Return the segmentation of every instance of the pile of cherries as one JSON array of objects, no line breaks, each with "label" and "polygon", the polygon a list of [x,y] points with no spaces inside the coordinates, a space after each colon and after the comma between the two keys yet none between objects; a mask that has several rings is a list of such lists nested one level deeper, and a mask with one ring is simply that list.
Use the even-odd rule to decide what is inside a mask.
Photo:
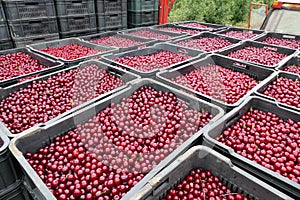
[{"label": "pile of cherries", "polygon": [[21,52],[17,52],[17,53],[8,54],[4,55],[0,55],[0,81],[5,80],[19,76],[42,70],[47,68],[50,66],[46,66],[39,64],[39,61],[34,59],[29,55],[25,53]]},{"label": "pile of cherries", "polygon": [[276,101],[292,106],[299,108],[300,108],[300,84],[299,80],[293,80],[288,78],[280,77],[267,86],[266,90],[262,93],[264,94],[271,97],[276,99]]},{"label": "pile of cherries", "polygon": [[108,46],[118,47],[121,48],[125,48],[141,44],[142,42],[127,38],[119,36],[115,36],[116,35],[112,36],[104,37],[96,39],[89,41],[91,42]]},{"label": "pile of cherries", "polygon": [[276,47],[274,50],[271,47],[269,48],[259,48],[251,46],[246,46],[248,47],[245,47],[236,51],[230,52],[228,55],[229,57],[247,61],[255,63],[257,63],[268,66],[272,66],[278,63],[287,56],[286,54],[282,54],[278,52],[275,51],[273,51],[277,49]]},{"label": "pile of cherries", "polygon": [[132,32],[129,34],[140,37],[144,37],[152,39],[163,40],[169,40],[173,37],[172,36],[165,34],[161,33],[157,33],[153,31],[149,30],[141,30],[133,32]]},{"label": "pile of cherries", "polygon": [[173,32],[182,33],[187,33],[191,35],[193,35],[201,33],[201,31],[197,30],[190,29],[186,29],[174,27],[163,27],[159,28],[160,30]]},{"label": "pile of cherries", "polygon": [[195,28],[204,29],[208,29],[215,30],[215,28],[208,26],[193,22],[189,23],[182,24],[185,26]]},{"label": "pile of cherries", "polygon": [[60,73],[45,80],[34,81],[30,84],[10,94],[5,98],[0,101],[0,112],[1,110],[0,120],[5,124],[12,134],[17,134],[39,123],[46,122],[64,112],[89,100],[123,85],[123,81],[118,77],[109,73],[95,65],[91,65],[83,68],[76,68],[75,70],[65,71]]},{"label": "pile of cherries", "polygon": [[227,103],[232,104],[236,102],[246,94],[246,93],[257,85],[257,81],[251,77],[246,74],[239,72],[235,72],[229,69],[220,66],[214,65],[209,65],[205,66],[201,66],[197,69],[190,72],[184,75],[173,78],[171,80],[176,83],[182,85],[198,92],[209,96],[213,98]]},{"label": "pile of cherries", "polygon": [[245,40],[250,39],[258,35],[248,31],[249,32],[243,31],[229,31],[225,33],[220,33],[223,34],[229,37],[233,37],[241,40]]},{"label": "pile of cherries", "polygon": [[293,73],[298,74],[300,75],[300,65],[289,65],[291,66],[287,66],[284,70],[284,71]]},{"label": "pile of cherries", "polygon": [[92,55],[97,54],[101,52],[105,52],[105,50],[98,50],[84,46],[72,43],[72,44],[55,47],[52,47],[50,46],[44,49],[39,50],[41,51],[59,58],[62,58],[66,60],[74,60],[83,57]]},{"label": "pile of cherries", "polygon": [[214,176],[210,170],[204,170],[201,168],[197,168],[190,171],[188,175],[178,184],[173,189],[169,190],[166,196],[161,200],[177,200],[181,199],[194,200],[196,199],[203,200],[213,199],[216,200],[220,199],[225,200],[246,200],[251,199],[242,194],[236,193],[227,188],[217,176]]},{"label": "pile of cherries", "polygon": [[217,37],[211,37],[213,38],[207,37],[199,37],[201,38],[190,39],[184,40],[180,42],[176,43],[176,45],[187,47],[189,48],[202,50],[208,52],[215,51],[221,49],[230,45],[232,45],[232,43],[227,40],[223,38]]},{"label": "pile of cherries", "polygon": [[282,39],[270,37],[268,37],[262,42],[269,44],[280,46],[288,47],[294,49],[299,49],[300,47],[300,40],[290,39]]},{"label": "pile of cherries", "polygon": [[170,52],[170,51],[163,50],[149,55],[133,56],[128,56],[117,58],[114,59],[114,61],[124,65],[126,65],[133,68],[143,72],[147,72],[152,71],[158,69],[162,69],[177,63],[182,62],[192,57],[182,54]]},{"label": "pile of cherries", "polygon": [[34,153],[26,152],[26,159],[36,171],[52,192],[59,199],[119,199],[136,184],[151,170],[162,160],[167,157],[170,153],[209,122],[213,116],[208,112],[204,110],[198,111],[188,107],[187,103],[178,99],[173,93],[158,91],[149,86],[143,86],[132,94],[129,98],[123,98],[119,104],[111,103],[110,106],[100,111],[96,116],[81,124],[77,125],[75,129],[69,131],[63,136],[56,137],[54,141],[49,145],[40,149]]},{"label": "pile of cherries", "polygon": [[225,129],[223,133],[217,138],[217,140],[234,149],[235,152],[249,159],[298,183],[300,183],[300,121],[294,121],[291,119],[284,120],[277,115],[273,113],[255,109],[251,109],[246,113],[237,121],[232,125]]}]

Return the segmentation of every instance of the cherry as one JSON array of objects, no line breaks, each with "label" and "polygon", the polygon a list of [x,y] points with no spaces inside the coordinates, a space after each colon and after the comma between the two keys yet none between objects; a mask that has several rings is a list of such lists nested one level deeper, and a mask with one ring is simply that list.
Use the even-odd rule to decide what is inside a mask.
[{"label": "cherry", "polygon": [[162,33],[157,33],[151,30],[137,30],[139,31],[135,31],[128,34],[141,37],[152,38],[150,39],[165,40],[169,40],[173,37],[172,36]]}]

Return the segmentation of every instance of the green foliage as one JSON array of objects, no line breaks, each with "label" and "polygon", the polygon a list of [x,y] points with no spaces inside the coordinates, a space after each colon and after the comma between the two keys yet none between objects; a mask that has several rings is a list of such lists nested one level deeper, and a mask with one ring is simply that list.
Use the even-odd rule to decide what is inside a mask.
[{"label": "green foliage", "polygon": [[[229,24],[236,24],[247,20],[251,0],[176,0],[172,9],[169,16],[169,22],[182,21],[192,20],[210,22],[208,23]],[[253,2],[260,3],[265,3],[270,6],[274,0],[257,0]]]}]

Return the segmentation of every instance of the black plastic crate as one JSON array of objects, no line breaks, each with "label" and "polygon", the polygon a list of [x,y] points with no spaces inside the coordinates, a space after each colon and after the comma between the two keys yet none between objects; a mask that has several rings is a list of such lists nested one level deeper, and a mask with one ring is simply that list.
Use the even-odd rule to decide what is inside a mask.
[{"label": "black plastic crate", "polygon": [[89,34],[93,34],[97,33],[97,29],[95,28],[93,29],[81,31],[76,31],[64,32],[60,32],[59,34],[61,39],[76,37],[84,36]]},{"label": "black plastic crate", "polygon": [[159,23],[157,22],[153,23],[141,24],[137,24],[127,23],[129,29],[134,28],[142,28],[149,27],[155,25],[157,25]]},{"label": "black plastic crate", "polygon": [[[159,30],[173,32],[180,33],[184,33],[190,35],[194,35],[199,34],[204,31],[201,31],[196,29],[185,27],[179,27],[178,25],[174,24],[164,24],[160,25],[156,25],[151,27],[150,28]],[[175,30],[170,30],[173,29]]]},{"label": "black plastic crate", "polygon": [[19,20],[9,21],[8,23],[10,32],[12,37],[15,38],[27,37],[45,35],[58,33],[58,26],[57,22],[56,17],[51,17],[53,18],[34,18],[26,20]]},{"label": "black plastic crate", "polygon": [[1,2],[0,5],[0,22],[2,22],[6,21],[5,13]]},{"label": "black plastic crate", "polygon": [[3,197],[5,193],[9,192],[10,188],[14,186],[20,179],[20,173],[18,168],[17,170],[17,165],[15,164],[10,151],[8,147],[10,143],[10,141],[8,137],[2,133],[0,135],[0,200],[2,195]]},{"label": "black plastic crate", "polygon": [[57,33],[53,34],[50,34],[34,36],[28,37],[30,36],[18,38],[14,38],[13,41],[15,47],[25,47],[27,45],[34,44],[36,43],[50,41],[59,39],[59,34]]},{"label": "black plastic crate", "polygon": [[189,175],[190,171],[199,168],[211,171],[212,175],[219,177],[221,182],[235,193],[240,193],[248,197],[258,199],[291,199],[291,198],[246,172],[240,168],[232,164],[230,160],[217,152],[207,147],[199,145],[191,148],[172,163],[155,176],[136,194],[134,199],[145,200],[160,199],[164,197],[170,189],[175,188],[177,184],[181,182],[185,177]]},{"label": "black plastic crate", "polygon": [[[293,56],[293,54],[297,51],[292,49],[277,46],[266,44],[260,43],[262,42],[244,41],[244,42],[223,50],[220,50],[216,53],[221,54],[227,56],[231,52],[237,51],[246,47],[251,46],[257,48],[262,48],[276,52],[287,55],[286,57],[276,64],[272,66],[269,66],[258,63],[252,63],[254,64],[265,67],[270,68],[275,68],[279,66],[283,63],[284,63]],[[246,63],[248,63],[248,61],[243,60],[239,60]],[[235,59],[238,60],[240,59]]]},{"label": "black plastic crate", "polygon": [[299,81],[300,79],[300,75],[296,74],[294,74],[283,72],[279,72],[274,74],[264,81],[263,84],[259,85],[261,86],[255,90],[255,94],[257,95],[276,102],[279,105],[283,107],[285,107],[299,112],[300,115],[300,108],[298,107],[297,107],[283,103],[282,103],[278,101],[274,98],[267,95],[263,94],[267,87],[279,78],[281,77],[293,80],[294,81]]},{"label": "black plastic crate", "polygon": [[[49,143],[55,137],[63,134],[80,124],[84,123],[94,116],[100,111],[108,107],[112,103],[119,104],[123,98],[127,98],[140,88],[144,86],[150,86],[158,91],[171,92],[178,98],[183,101],[188,103],[189,107],[200,111],[205,110],[210,112],[215,116],[211,121],[212,123],[218,119],[223,115],[223,111],[218,107],[206,102],[187,95],[166,85],[160,83],[151,79],[142,79],[136,82],[129,87],[105,99],[78,111],[77,112],[51,124],[47,124],[39,129],[39,131],[30,133],[17,138],[13,139],[10,146],[11,151],[21,165],[32,189],[38,197],[38,199],[56,199],[24,157],[25,152],[34,152]],[[203,131],[207,128],[208,125],[197,132],[169,154],[153,169],[127,193],[122,199],[129,199],[129,197],[133,197],[140,188],[144,186],[151,178],[172,162],[175,158],[183,153],[192,146],[195,141],[201,136]]]},{"label": "black plastic crate", "polygon": [[21,52],[30,56],[31,56],[32,59],[37,60],[39,64],[49,67],[40,71],[33,72],[28,74],[20,75],[22,76],[15,77],[5,80],[0,81],[0,88],[2,87],[6,87],[13,84],[17,84],[19,80],[32,76],[37,75],[42,75],[59,70],[63,68],[64,66],[62,62],[51,60],[53,59],[47,58],[39,54],[33,52],[26,48],[15,48],[15,49],[0,51],[0,55],[14,54],[20,52]]},{"label": "black plastic crate", "polygon": [[[10,94],[17,91],[21,88],[24,88],[32,84],[35,80],[35,82],[39,81],[46,80],[51,77],[55,76],[60,73],[76,69],[77,68],[83,68],[93,64],[102,69],[106,70],[106,71],[119,77],[124,83],[124,85],[106,93],[102,94],[95,98],[87,101],[82,104],[72,108],[72,109],[65,112],[53,118],[46,122],[50,124],[83,108],[99,100],[111,95],[116,92],[126,88],[126,87],[140,78],[139,76],[124,70],[117,68],[106,63],[101,62],[93,60],[89,60],[91,61],[82,62],[78,65],[57,71],[38,77],[28,81],[19,83],[2,89],[0,92],[0,100],[6,98]],[[22,134],[27,133],[38,130],[40,125],[42,126],[42,124],[37,124],[30,128],[20,133],[16,134],[12,134],[8,129],[3,122],[0,121],[0,128],[1,132],[5,134],[11,138],[16,137]]]},{"label": "black plastic crate", "polygon": [[142,11],[138,12],[132,11],[128,11],[128,23],[136,24],[140,24],[155,23],[158,21],[158,11],[156,10],[151,10],[147,11]]},{"label": "black plastic crate", "polygon": [[251,109],[256,109],[261,110],[265,112],[270,112],[275,114],[279,117],[284,120],[291,119],[295,121],[300,121],[299,113],[282,107],[271,101],[260,97],[251,97],[241,105],[229,113],[221,120],[212,125],[208,131],[204,133],[204,145],[209,146],[215,149],[231,159],[233,163],[255,176],[288,195],[296,199],[299,199],[300,193],[299,184],[283,176],[260,165],[255,162],[248,159],[242,156],[237,153],[231,148],[220,142],[215,139],[222,134],[225,129],[233,124],[248,111]]},{"label": "black plastic crate", "polygon": [[14,47],[13,43],[11,39],[6,39],[8,40],[0,40],[0,50],[5,50],[14,48]]},{"label": "black plastic crate", "polygon": [[[193,21],[183,21],[185,22],[180,22],[174,23],[180,26],[186,27],[193,28],[201,30],[211,31],[213,32],[218,31],[224,29],[225,29],[229,28],[223,25],[209,23]],[[190,23],[197,24],[200,26],[206,26],[204,27],[198,28],[200,27],[191,26],[189,25]]]},{"label": "black plastic crate", "polygon": [[[293,48],[294,49],[300,49],[300,35],[285,34],[281,33],[270,33],[270,32],[264,35],[260,35],[262,36],[257,38],[254,40],[257,41],[268,44],[265,41],[268,37],[273,38],[279,39],[282,40],[297,40],[299,44],[299,48]],[[284,46],[282,47],[292,48],[290,45],[286,45],[288,46]],[[281,46],[283,45],[274,44],[273,45]]]},{"label": "black plastic crate", "polygon": [[56,10],[58,18],[59,17],[67,16],[80,15],[95,14],[95,7],[94,0],[54,0],[55,2]]},{"label": "black plastic crate", "polygon": [[[94,34],[95,35],[90,35],[79,37],[85,41],[94,43],[98,44],[95,42],[90,41],[93,40],[108,37],[112,36],[116,37],[125,38],[131,40],[140,42],[140,44],[124,48],[122,48],[118,46],[112,46],[119,49],[119,52],[123,52],[131,50],[143,48],[149,46],[150,46],[156,43],[156,41],[152,39],[148,39],[136,37],[128,35],[118,34],[118,32],[114,31],[109,31],[109,32]],[[100,44],[106,46],[108,45],[102,44]]]},{"label": "black plastic crate", "polygon": [[[137,74],[141,76],[143,78],[155,77],[155,74],[160,71],[163,70],[170,68],[174,68],[174,67],[182,65],[197,58],[200,58],[205,56],[204,52],[202,51],[192,50],[174,45],[166,43],[159,43],[152,46],[141,49],[126,52],[117,54],[111,54],[103,56],[103,59],[107,62],[113,65],[115,65],[126,69],[127,70],[132,71]],[[150,55],[158,52],[163,51],[163,50],[175,53],[177,53],[185,55],[192,57],[184,61],[176,63],[166,67],[159,69],[155,69],[150,71],[144,72],[129,66],[114,61],[115,58],[119,58],[128,56],[130,57],[146,55]]]},{"label": "black plastic crate", "polygon": [[[251,29],[243,28],[234,27],[230,27],[230,28],[218,31],[216,33],[224,35],[229,32],[233,31],[235,32],[255,34],[254,36],[244,39],[235,37],[235,38],[245,40],[255,40],[255,39],[260,37],[266,34],[266,32],[262,30]],[[234,37],[232,36],[231,36],[227,35],[229,37]]]},{"label": "black plastic crate", "polygon": [[96,8],[96,13],[101,14],[115,13],[120,12],[127,12],[127,0],[95,0]]},{"label": "black plastic crate", "polygon": [[6,16],[7,20],[17,20],[34,18],[45,17],[55,17],[56,15],[54,3],[54,1],[52,0],[4,0],[2,1]]},{"label": "black plastic crate", "polygon": [[135,11],[137,12],[149,10],[158,10],[158,6],[159,2],[158,0],[127,0],[127,9],[130,11]]},{"label": "black plastic crate", "polygon": [[102,29],[105,28],[105,30],[112,29],[112,28],[125,27],[127,26],[127,12],[117,12],[119,13],[109,14],[98,14],[97,18],[97,25],[98,29]]},{"label": "black plastic crate", "polygon": [[[45,55],[55,60],[59,60],[63,62],[68,65],[73,65],[78,63],[104,54],[111,53],[117,50],[116,48],[111,47],[107,47],[90,43],[85,42],[76,38],[69,38],[67,39],[63,39],[46,42],[35,44],[29,45],[29,47],[32,51],[37,52],[43,55]],[[99,50],[99,53],[92,55],[86,56],[79,58],[71,60],[67,60],[62,58],[57,57],[41,51],[41,49],[44,49],[48,47],[57,47],[66,45],[70,45],[71,44],[76,44],[91,48],[94,48],[95,50]]]},{"label": "black plastic crate", "polygon": [[0,21],[0,30],[1,40],[9,40],[10,38],[8,27],[7,23],[5,22],[7,21]]},{"label": "black plastic crate", "polygon": [[293,56],[295,57],[291,57],[291,59],[290,59],[285,63],[280,66],[277,67],[276,70],[283,71],[284,71],[287,73],[291,73],[293,72],[289,72],[285,71],[287,67],[290,66],[300,66],[300,57],[298,56]]},{"label": "black plastic crate", "polygon": [[95,14],[89,14],[87,15],[75,15],[60,17],[56,18],[58,19],[59,29],[60,32],[81,31],[88,31],[92,29],[97,29],[96,16]]},{"label": "black plastic crate", "polygon": [[0,200],[30,200],[32,199],[28,191],[24,185],[23,182],[23,180],[18,180],[18,181],[8,188],[6,192],[0,193]]},{"label": "black plastic crate", "polygon": [[[226,111],[228,111],[236,107],[242,103],[246,99],[257,89],[261,86],[261,82],[276,72],[274,70],[268,69],[251,64],[244,64],[223,56],[216,55],[210,55],[206,57],[173,69],[157,73],[157,78],[161,81],[178,89],[182,89],[187,91],[205,100],[221,107]],[[171,80],[177,77],[182,76],[200,68],[202,66],[207,66],[209,65],[217,65],[231,70],[236,72],[240,72],[248,75],[256,80],[258,84],[254,88],[250,90],[242,97],[236,102],[232,104],[216,99],[210,96],[196,91],[184,85],[177,84]]]},{"label": "black plastic crate", "polygon": [[[152,32],[158,34],[165,35],[170,37],[170,39],[166,40],[159,40],[157,39],[155,40],[162,41],[168,41],[175,40],[181,38],[186,37],[186,34],[182,33],[175,33],[163,31],[152,29],[148,27],[143,27],[144,25],[142,27],[138,28],[125,30],[120,32],[120,33],[129,35],[133,35],[134,37],[134,33],[140,31],[147,31]],[[137,36],[139,37],[148,38],[150,37],[144,36]],[[155,39],[156,38],[149,38],[151,39]],[[153,23],[148,24],[149,25]]]},{"label": "black plastic crate", "polygon": [[[205,32],[203,32],[197,35],[181,38],[178,39],[172,42],[173,43],[177,45],[178,45],[179,42],[181,42],[189,40],[204,38],[220,38],[226,40],[231,43],[229,46],[226,46],[220,49],[214,50],[209,52],[213,52],[214,53],[219,51],[222,50],[228,49],[233,46],[241,42],[241,40],[234,38],[229,37],[215,33]],[[196,50],[201,50],[201,47],[198,47],[200,48]],[[193,47],[189,47],[187,48],[191,48]]]}]

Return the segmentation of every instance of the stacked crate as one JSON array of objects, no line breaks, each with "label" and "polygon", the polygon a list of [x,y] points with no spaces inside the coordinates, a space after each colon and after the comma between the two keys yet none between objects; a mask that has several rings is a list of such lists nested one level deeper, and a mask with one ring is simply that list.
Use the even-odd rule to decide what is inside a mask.
[{"label": "stacked crate", "polygon": [[94,0],[55,0],[55,4],[57,13],[57,17],[59,28],[59,33],[61,38],[66,38],[79,36],[84,35],[92,34],[97,32],[97,28],[95,10],[95,5]]},{"label": "stacked crate", "polygon": [[127,3],[128,11],[128,28],[133,28],[147,26],[154,25],[158,23],[158,0],[128,0],[128,5]]},{"label": "stacked crate", "polygon": [[113,31],[126,29],[127,27],[127,0],[96,0],[95,3],[96,4],[97,20],[98,32]]},{"label": "stacked crate", "polygon": [[0,33],[1,37],[0,42],[0,50],[3,50],[13,48],[13,44],[10,37],[8,29],[7,21],[6,20],[4,11],[1,2],[0,4]]},{"label": "stacked crate", "polygon": [[27,44],[31,44],[40,41],[59,39],[58,30],[55,9],[53,0],[52,1],[46,0],[2,0],[4,10],[7,20],[11,37],[12,37],[15,47],[22,47]]}]

